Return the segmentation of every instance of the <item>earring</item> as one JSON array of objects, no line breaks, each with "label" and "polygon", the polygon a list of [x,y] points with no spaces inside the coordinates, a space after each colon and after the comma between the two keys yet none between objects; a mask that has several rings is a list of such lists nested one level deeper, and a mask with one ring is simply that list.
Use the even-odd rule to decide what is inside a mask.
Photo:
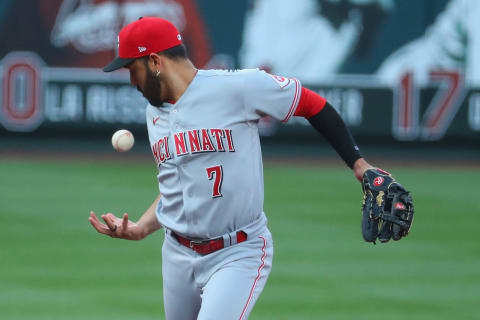
[{"label": "earring", "polygon": [[156,77],[159,77],[160,73],[160,72],[158,69],[156,72]]}]

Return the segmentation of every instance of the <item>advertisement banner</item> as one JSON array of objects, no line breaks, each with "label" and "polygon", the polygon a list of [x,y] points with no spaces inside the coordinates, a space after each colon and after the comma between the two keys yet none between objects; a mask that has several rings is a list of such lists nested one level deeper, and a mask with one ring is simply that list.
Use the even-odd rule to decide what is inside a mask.
[{"label": "advertisement banner", "polygon": [[[300,0],[296,1],[280,0],[243,1],[231,4],[184,0],[130,0],[120,1],[84,0],[48,0],[30,1],[27,7],[23,1],[6,1],[1,4],[0,24],[1,32],[0,65],[1,85],[0,132],[12,134],[24,132],[42,133],[52,131],[74,134],[80,132],[100,132],[120,127],[141,128],[145,126],[145,107],[147,102],[130,83],[127,69],[109,74],[100,71],[116,54],[116,38],[120,28],[142,16],[156,16],[168,19],[176,25],[185,40],[190,59],[198,68],[261,68],[275,75],[297,78],[307,87],[321,94],[336,108],[356,137],[362,139],[408,141],[480,141],[480,37],[478,33],[480,10],[480,2],[475,0],[439,0],[410,2],[390,0]],[[275,137],[284,135],[314,136],[306,119],[294,118],[285,126],[265,117],[260,124],[261,134]]]}]

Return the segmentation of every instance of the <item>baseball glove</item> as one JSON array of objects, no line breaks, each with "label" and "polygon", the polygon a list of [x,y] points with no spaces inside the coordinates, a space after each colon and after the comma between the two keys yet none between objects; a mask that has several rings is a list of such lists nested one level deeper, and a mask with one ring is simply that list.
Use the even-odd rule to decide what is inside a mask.
[{"label": "baseball glove", "polygon": [[366,170],[363,176],[362,185],[364,195],[362,207],[362,234],[365,241],[375,243],[377,237],[382,243],[387,242],[392,238],[396,241],[408,235],[410,229],[413,221],[414,211],[413,201],[410,193],[387,172],[377,168]]}]

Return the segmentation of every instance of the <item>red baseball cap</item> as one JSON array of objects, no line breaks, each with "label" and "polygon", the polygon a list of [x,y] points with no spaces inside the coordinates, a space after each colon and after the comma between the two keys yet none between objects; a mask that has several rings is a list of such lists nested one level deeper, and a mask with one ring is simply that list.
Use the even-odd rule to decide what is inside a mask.
[{"label": "red baseball cap", "polygon": [[103,68],[103,72],[110,72],[118,69],[124,67],[138,58],[149,55],[151,53],[157,53],[182,44],[182,38],[175,26],[170,22],[164,19],[155,17],[142,17],[137,20],[123,27],[119,33],[118,38],[118,56],[109,64]]}]

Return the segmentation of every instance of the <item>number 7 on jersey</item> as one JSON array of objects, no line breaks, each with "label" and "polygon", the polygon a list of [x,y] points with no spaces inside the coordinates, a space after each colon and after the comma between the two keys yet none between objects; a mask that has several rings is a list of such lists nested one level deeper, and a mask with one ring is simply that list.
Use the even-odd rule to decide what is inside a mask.
[{"label": "number 7 on jersey", "polygon": [[212,198],[221,197],[223,196],[221,192],[221,188],[223,180],[223,168],[220,164],[219,166],[215,166],[207,168],[206,167],[207,177],[210,181],[214,179],[212,195]]}]

